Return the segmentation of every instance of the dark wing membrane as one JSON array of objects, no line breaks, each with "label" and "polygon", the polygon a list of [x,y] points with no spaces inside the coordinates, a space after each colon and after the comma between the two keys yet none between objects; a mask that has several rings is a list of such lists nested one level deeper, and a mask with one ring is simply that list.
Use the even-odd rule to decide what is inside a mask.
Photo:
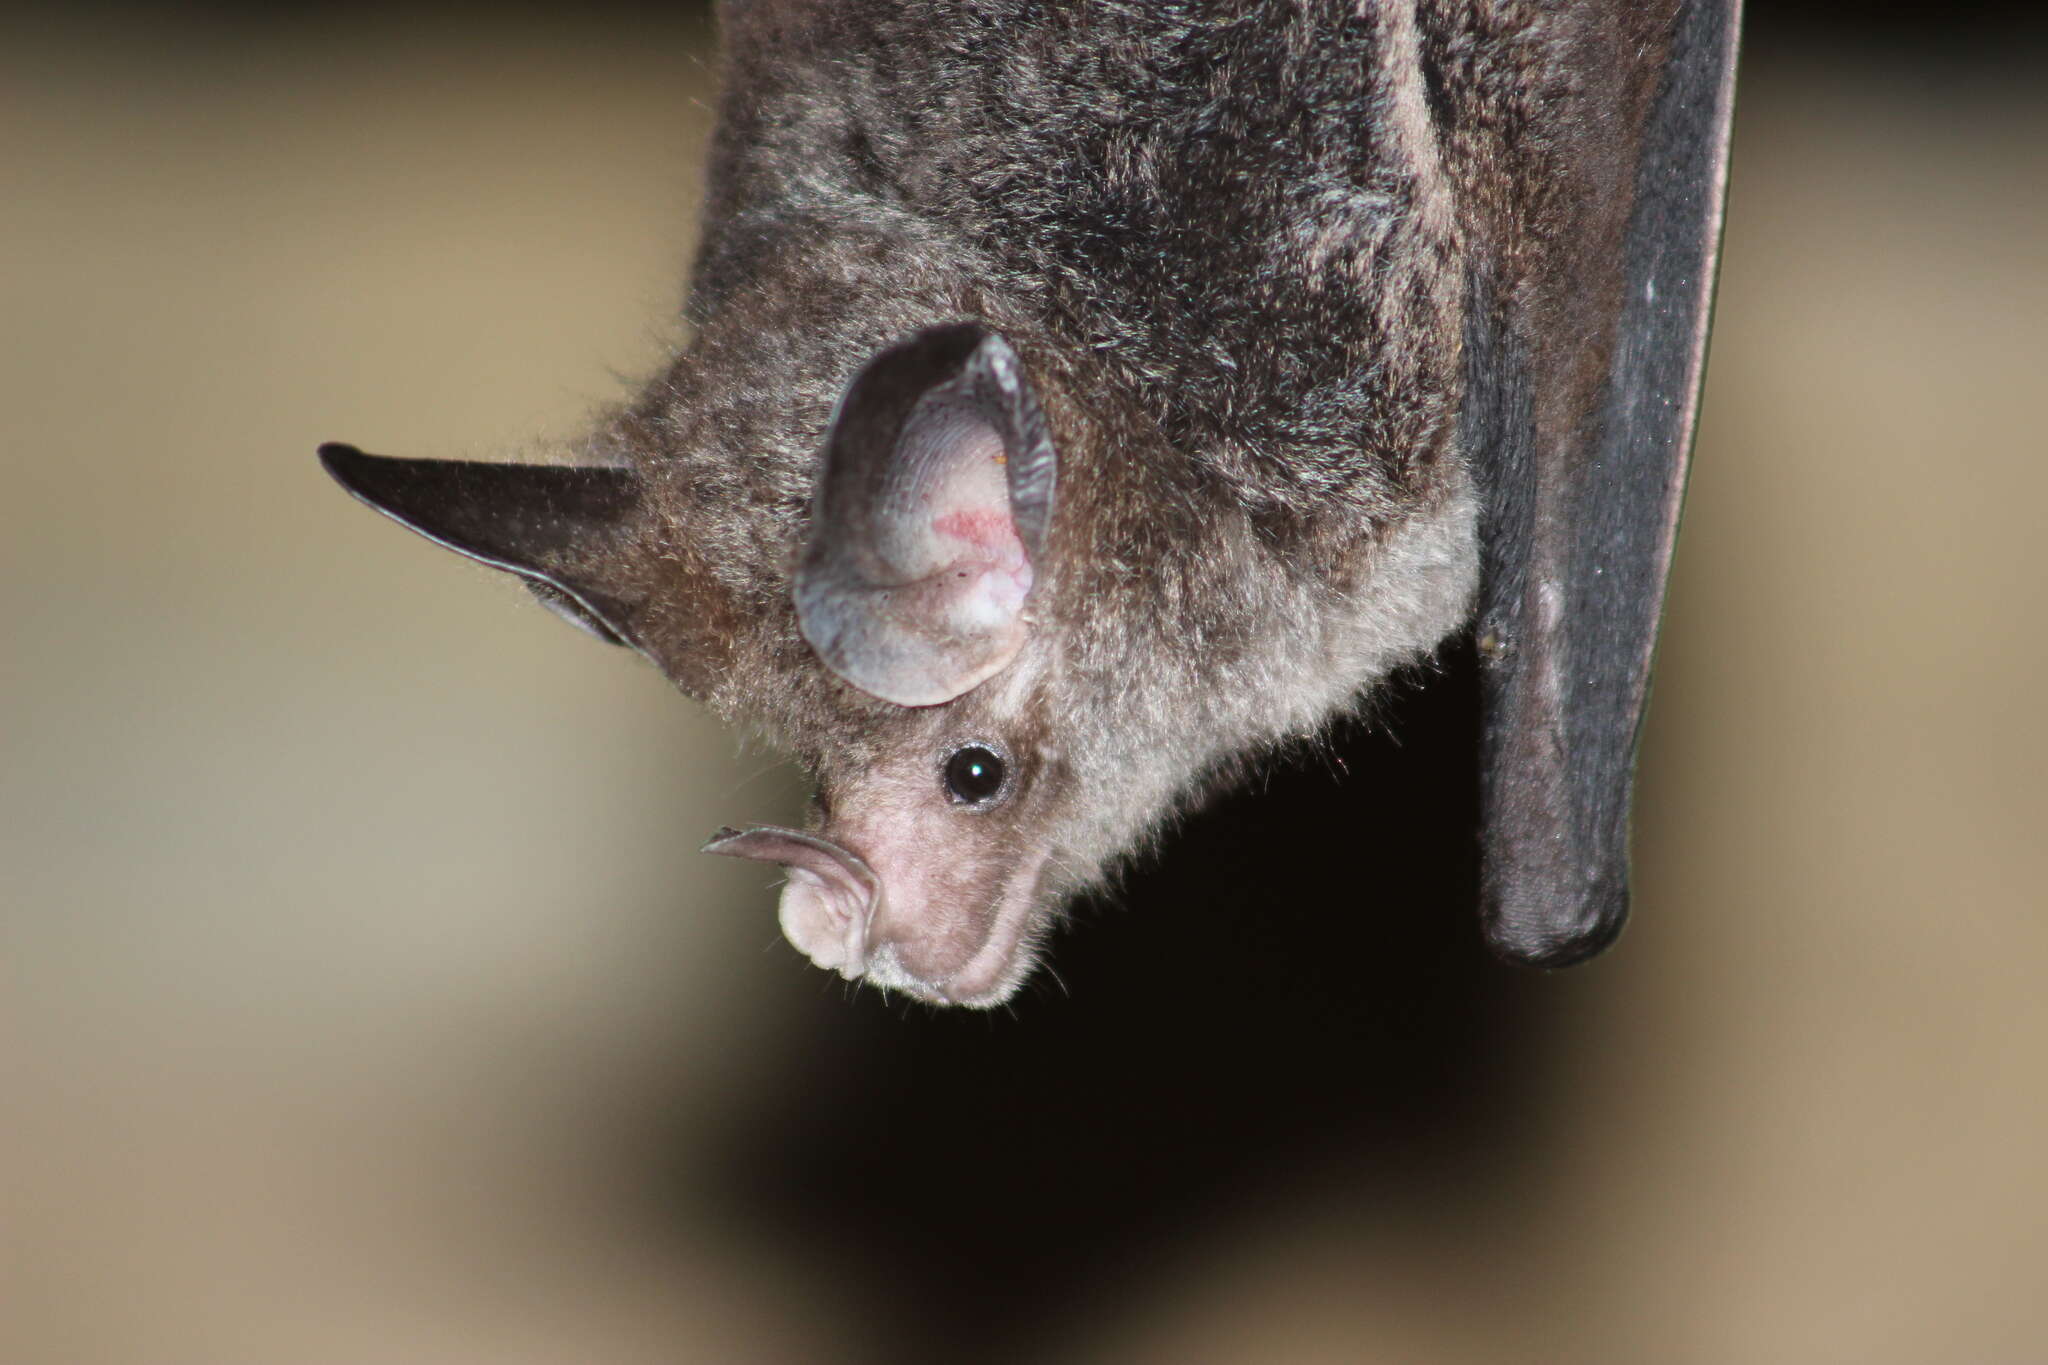
[{"label": "dark wing membrane", "polygon": [[1540,966],[1565,966],[1599,952],[1619,934],[1628,908],[1628,821],[1634,760],[1699,399],[1723,204],[1740,0],[1689,0],[1681,6],[1667,65],[1644,131],[1624,252],[1625,285],[1610,366],[1587,425],[1563,440],[1533,435],[1527,340],[1496,321],[1486,299],[1475,299],[1469,365],[1487,376],[1468,401],[1466,427],[1488,495],[1485,574],[1478,630],[1484,670],[1482,910],[1487,941],[1505,959]]}]

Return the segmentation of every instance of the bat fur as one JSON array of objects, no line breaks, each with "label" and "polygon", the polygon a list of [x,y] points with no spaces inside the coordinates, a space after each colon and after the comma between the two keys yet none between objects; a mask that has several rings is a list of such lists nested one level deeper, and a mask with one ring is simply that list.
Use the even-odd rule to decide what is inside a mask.
[{"label": "bat fur", "polygon": [[[601,424],[577,460],[632,472],[639,493],[616,519],[551,559],[548,577],[613,605],[596,613],[724,719],[785,744],[818,784],[812,835],[871,871],[882,887],[863,944],[813,954],[823,965],[934,1001],[988,1006],[1017,989],[1067,897],[1095,881],[1192,796],[1281,742],[1316,736],[1397,665],[1424,657],[1473,618],[1489,475],[1460,409],[1491,355],[1520,354],[1537,430],[1563,436],[1585,422],[1608,365],[1641,135],[1678,4],[1299,0],[732,0],[720,9],[726,69],[683,349],[639,398]],[[820,662],[792,599],[836,406],[862,366],[904,337],[963,319],[981,324],[1015,352],[1057,452],[1057,495],[1023,612],[1023,646],[995,675],[944,704],[903,706],[863,691]],[[953,746],[987,737],[1011,755],[1011,793],[989,811],[947,810],[933,775]],[[1511,334],[1471,341],[1506,316]]]}]

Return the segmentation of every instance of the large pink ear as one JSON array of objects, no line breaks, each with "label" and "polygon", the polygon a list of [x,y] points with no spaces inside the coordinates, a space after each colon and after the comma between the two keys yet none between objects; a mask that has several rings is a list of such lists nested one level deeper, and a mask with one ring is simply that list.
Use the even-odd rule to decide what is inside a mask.
[{"label": "large pink ear", "polygon": [[1036,583],[1053,502],[1056,461],[1043,416],[1015,354],[1002,339],[976,323],[957,323],[921,332],[875,356],[850,383],[835,415],[816,489],[810,533],[793,583],[801,632],[828,666],[853,685],[885,700],[910,707],[948,702],[1004,668],[1027,637],[1024,607]]}]

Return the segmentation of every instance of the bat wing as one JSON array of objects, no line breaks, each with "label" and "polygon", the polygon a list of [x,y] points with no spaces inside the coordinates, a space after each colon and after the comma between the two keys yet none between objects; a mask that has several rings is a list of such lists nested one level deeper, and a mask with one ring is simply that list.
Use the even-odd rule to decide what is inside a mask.
[{"label": "bat wing", "polygon": [[[1478,286],[1468,331],[1466,437],[1485,498],[1481,603],[1477,624],[1483,695],[1481,879],[1483,925],[1491,948],[1508,960],[1555,968],[1598,953],[1619,934],[1628,909],[1628,832],[1633,766],[1698,405],[1722,215],[1740,0],[1684,0],[1640,136],[1620,253],[1606,369],[1560,421],[1552,390],[1571,362],[1542,348],[1584,345],[1567,329],[1554,341]],[[1581,256],[1550,267],[1566,288],[1617,259]]]}]

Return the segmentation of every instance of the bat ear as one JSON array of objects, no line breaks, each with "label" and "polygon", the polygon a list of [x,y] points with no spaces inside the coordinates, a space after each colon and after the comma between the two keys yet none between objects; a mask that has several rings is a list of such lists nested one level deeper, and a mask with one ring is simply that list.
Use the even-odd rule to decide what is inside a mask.
[{"label": "bat ear", "polygon": [[541,601],[568,620],[608,643],[639,647],[633,632],[633,605],[611,594],[594,568],[602,551],[612,544],[640,499],[638,476],[621,469],[393,458],[369,455],[345,444],[329,443],[318,450],[325,470],[357,499],[430,540],[478,562],[520,575]]},{"label": "bat ear", "polygon": [[810,533],[794,581],[793,595],[802,633],[826,664],[849,683],[885,700],[913,707],[948,702],[1005,667],[1026,639],[1025,605],[1038,576],[1053,503],[1056,459],[1043,416],[1017,356],[1003,339],[974,322],[927,329],[879,353],[855,376],[839,402],[815,492]]},{"label": "bat ear", "polygon": [[[1701,384],[1726,166],[1738,6],[1731,0],[1690,0],[1681,7],[1661,85],[1647,111],[1632,176],[1614,199],[1612,247],[1584,233],[1586,258],[1563,257],[1552,271],[1562,295],[1607,298],[1598,326],[1610,336],[1607,372],[1585,388],[1583,406],[1547,418],[1535,395],[1563,391],[1581,334],[1519,321],[1482,288],[1471,309],[1464,439],[1485,484],[1483,583],[1478,625],[1485,727],[1482,772],[1482,911],[1490,947],[1509,960],[1545,967],[1568,966],[1605,948],[1621,930],[1628,908],[1628,836],[1633,768]],[[1611,271],[1620,277],[1603,296],[1586,286]]]}]

